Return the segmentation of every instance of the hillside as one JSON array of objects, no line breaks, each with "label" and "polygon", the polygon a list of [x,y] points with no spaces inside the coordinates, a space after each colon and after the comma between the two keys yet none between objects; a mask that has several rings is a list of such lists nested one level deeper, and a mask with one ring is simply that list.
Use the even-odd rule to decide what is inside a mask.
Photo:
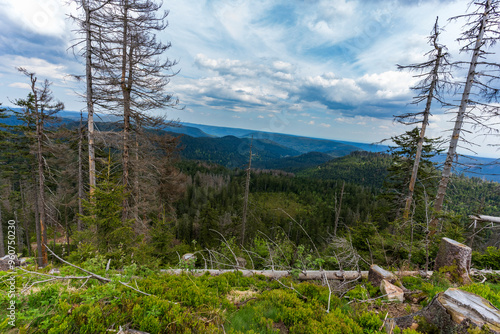
[{"label": "hillside", "polygon": [[353,183],[376,188],[381,188],[385,177],[387,174],[387,168],[391,161],[390,155],[385,154],[368,152],[364,151],[354,152],[346,156],[334,159],[321,165],[307,169],[296,174],[302,177],[315,178],[325,180],[344,180]]},{"label": "hillside", "polygon": [[260,162],[255,163],[254,166],[256,168],[271,169],[276,170],[282,170],[288,172],[295,172],[312,167],[320,165],[329,161],[333,159],[331,155],[325,153],[315,152],[310,152],[297,156],[291,157],[287,157]]},{"label": "hillside", "polygon": [[346,155],[352,152],[362,150],[354,145],[344,144],[334,140],[320,139],[276,133],[254,132],[251,132],[244,137],[264,138],[284,146],[289,147],[303,153],[316,152],[327,153],[334,157],[338,157]]},{"label": "hillside", "polygon": [[163,129],[164,131],[173,133],[180,134],[188,135],[192,137],[216,137],[216,136],[208,134],[196,127],[188,126],[182,123],[178,125],[180,126],[168,126]]},{"label": "hillside", "polygon": [[[181,156],[186,159],[197,160],[201,160],[219,164],[231,168],[237,167],[242,168],[248,164],[250,144],[251,140],[247,138],[239,138],[232,136],[227,136],[220,138],[207,138],[209,137],[198,138],[185,135],[180,137]],[[300,152],[265,140],[253,140],[252,147],[252,161],[256,163],[291,156],[295,156],[300,154]]]}]

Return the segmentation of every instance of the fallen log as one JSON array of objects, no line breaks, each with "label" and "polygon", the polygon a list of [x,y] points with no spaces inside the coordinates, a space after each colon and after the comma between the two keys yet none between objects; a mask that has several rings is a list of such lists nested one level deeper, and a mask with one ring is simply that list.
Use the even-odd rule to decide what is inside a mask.
[{"label": "fallen log", "polygon": [[483,215],[470,215],[469,218],[478,221],[483,221],[487,222],[500,223],[500,217],[491,216]]},{"label": "fallen log", "polygon": [[[216,276],[233,272],[241,272],[244,277],[250,277],[256,275],[262,275],[269,278],[279,279],[282,278],[292,276],[291,271],[281,270],[250,270],[242,269],[244,270],[232,269],[198,269],[190,270],[178,269],[162,269],[161,272],[173,275],[179,275],[185,273],[189,273],[198,276],[208,273],[212,276]],[[312,270],[310,271],[299,272],[298,280],[322,280],[326,278],[329,280],[353,280],[361,278],[368,278],[368,271],[330,271]],[[399,272],[399,271],[395,273],[399,276],[420,276],[424,273],[426,277],[431,277],[432,272],[425,273],[420,271],[405,271]]]}]

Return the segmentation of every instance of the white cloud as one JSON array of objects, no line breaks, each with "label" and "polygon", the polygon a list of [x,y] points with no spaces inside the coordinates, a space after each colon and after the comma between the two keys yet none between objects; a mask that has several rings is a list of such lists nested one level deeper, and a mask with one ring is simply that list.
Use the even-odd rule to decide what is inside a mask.
[{"label": "white cloud", "polygon": [[27,83],[15,82],[16,83],[12,83],[7,86],[15,88],[26,89],[31,90],[31,86],[28,84]]},{"label": "white cloud", "polygon": [[395,99],[403,97],[407,99],[411,97],[411,92],[410,88],[416,80],[411,73],[405,72],[387,71],[382,73],[366,74],[357,81],[357,83],[367,90],[374,90],[375,96],[381,99]]},{"label": "white cloud", "polygon": [[310,31],[318,35],[321,40],[328,40],[332,43],[336,43],[354,36],[360,31],[354,27],[359,27],[360,19],[359,10],[357,1],[348,1],[344,0],[332,1],[323,0],[313,6],[311,5],[306,10],[303,20],[303,25],[307,27]]},{"label": "white cloud", "polygon": [[320,123],[319,125],[326,128],[330,128],[331,126],[331,124],[324,123]]},{"label": "white cloud", "polygon": [[7,73],[12,73],[16,72],[16,68],[20,67],[24,68],[29,72],[33,72],[40,78],[46,78],[56,80],[62,80],[69,79],[68,74],[65,72],[67,67],[63,65],[53,64],[43,59],[33,57],[29,58],[21,56],[5,55],[0,56],[0,70]]},{"label": "white cloud", "polygon": [[0,0],[0,7],[2,7],[2,12],[6,15],[14,22],[18,22],[22,24],[24,28],[36,33],[44,35],[59,36],[66,32],[65,14],[68,9],[63,0],[10,0]]}]

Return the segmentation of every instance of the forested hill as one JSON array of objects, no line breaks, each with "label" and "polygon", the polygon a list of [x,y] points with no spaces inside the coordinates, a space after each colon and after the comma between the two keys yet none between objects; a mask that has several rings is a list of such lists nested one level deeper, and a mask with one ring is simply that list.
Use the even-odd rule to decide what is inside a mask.
[{"label": "forested hill", "polygon": [[267,161],[257,162],[252,165],[256,168],[268,169],[275,170],[280,170],[293,173],[309,168],[318,166],[332,160],[332,156],[326,153],[316,152],[310,152],[298,156],[281,158]]},{"label": "forested hill", "polygon": [[299,176],[325,180],[340,181],[345,180],[352,183],[375,188],[381,188],[384,180],[387,174],[387,167],[391,164],[391,159],[390,155],[386,154],[363,151],[357,151],[343,157],[337,158],[318,166],[309,168],[302,171],[297,174]]},{"label": "forested hill", "polygon": [[232,136],[227,136],[220,138],[197,138],[186,135],[180,137],[181,156],[186,159],[207,161],[225,166],[231,168],[242,168],[248,163],[250,146],[252,144],[252,159],[256,162],[263,162],[278,159],[283,157],[296,156],[301,153],[297,151],[266,140],[253,140],[246,138],[239,138]]}]

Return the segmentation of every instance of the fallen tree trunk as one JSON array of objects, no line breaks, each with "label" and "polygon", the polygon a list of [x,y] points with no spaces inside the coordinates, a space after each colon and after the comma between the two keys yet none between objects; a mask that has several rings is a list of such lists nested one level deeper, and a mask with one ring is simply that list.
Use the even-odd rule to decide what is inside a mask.
[{"label": "fallen tree trunk", "polygon": [[[190,273],[196,276],[200,276],[208,272],[212,276],[216,276],[233,272],[241,272],[244,277],[248,277],[256,275],[262,275],[269,278],[279,279],[292,276],[291,271],[281,270],[248,270],[226,269],[197,269],[193,270],[175,269],[160,270],[161,272],[173,275],[179,275],[183,273]],[[360,278],[368,278],[368,271],[326,271],[312,270],[299,273],[298,280],[321,280],[326,278],[329,280],[352,280]],[[399,276],[420,276],[425,273],[425,277],[430,277],[433,272],[428,272],[426,273],[418,271],[404,271],[394,273]]]}]

